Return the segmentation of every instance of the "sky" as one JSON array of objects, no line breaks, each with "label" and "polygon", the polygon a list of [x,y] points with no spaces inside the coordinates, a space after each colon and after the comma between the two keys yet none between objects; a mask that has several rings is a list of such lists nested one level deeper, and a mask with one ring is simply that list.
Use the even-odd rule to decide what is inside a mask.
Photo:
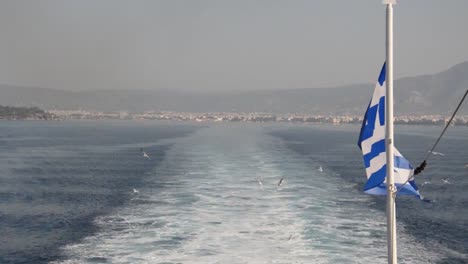
[{"label": "sky", "polygon": [[[139,89],[194,91],[227,91],[332,87],[356,83],[373,83],[385,58],[385,6],[378,0],[153,0],[0,0],[0,84],[72,90],[122,89],[126,90]],[[395,52],[395,78],[440,72],[468,59],[468,15],[468,0],[400,0],[394,9]]]}]

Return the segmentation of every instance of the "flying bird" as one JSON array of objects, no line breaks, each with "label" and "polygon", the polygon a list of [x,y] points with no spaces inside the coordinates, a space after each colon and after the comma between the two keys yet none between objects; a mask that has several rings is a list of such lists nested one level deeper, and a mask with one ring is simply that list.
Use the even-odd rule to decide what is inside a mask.
[{"label": "flying bird", "polygon": [[278,187],[281,186],[284,179],[285,178],[281,178],[279,182],[278,183]]},{"label": "flying bird", "polygon": [[142,148],[140,149],[143,155],[143,157],[148,158],[146,159],[150,160],[150,158],[147,153],[142,149],[144,148]]},{"label": "flying bird", "polygon": [[431,184],[431,182],[427,181],[426,181],[420,186],[428,185],[426,184]]},{"label": "flying bird", "polygon": [[450,184],[449,179],[450,178],[445,178],[441,180],[445,183],[443,184]]},{"label": "flying bird", "polygon": [[445,156],[445,154],[438,152],[433,151],[429,151],[431,154],[436,155]]},{"label": "flying bird", "polygon": [[257,177],[257,181],[263,191],[263,184],[261,180],[261,178]]}]

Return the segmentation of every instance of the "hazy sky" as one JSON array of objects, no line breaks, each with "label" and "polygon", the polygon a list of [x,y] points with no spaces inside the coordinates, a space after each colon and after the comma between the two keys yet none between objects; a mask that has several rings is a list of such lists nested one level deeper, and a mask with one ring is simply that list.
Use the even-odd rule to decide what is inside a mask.
[{"label": "hazy sky", "polygon": [[[144,1],[134,0],[0,0],[0,83],[71,90],[108,89],[155,89],[210,90],[285,89],[332,86],[353,83],[374,82],[385,57],[385,7],[380,0],[185,0]],[[395,7],[395,77],[439,72],[468,59],[468,0],[401,0]]]}]

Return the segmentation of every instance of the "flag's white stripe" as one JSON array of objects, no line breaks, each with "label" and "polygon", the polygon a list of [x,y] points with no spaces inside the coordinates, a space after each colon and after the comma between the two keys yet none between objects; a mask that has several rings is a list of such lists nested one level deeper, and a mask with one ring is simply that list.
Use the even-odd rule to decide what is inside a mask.
[{"label": "flag's white stripe", "polygon": [[[370,161],[370,166],[366,168],[367,179],[368,178],[374,173],[382,168],[386,163],[386,155],[384,151]],[[404,183],[413,174],[413,170],[409,169],[395,168],[394,179],[396,184],[397,183]]]},{"label": "flag's white stripe", "polygon": [[[364,155],[370,153],[373,144],[381,140],[385,137],[385,126],[379,126],[381,125],[377,126],[376,125],[373,136],[361,142],[362,151]],[[379,118],[377,116],[376,121],[377,122],[375,123],[380,124]]]},{"label": "flag's white stripe", "polygon": [[367,178],[368,178],[374,173],[380,169],[386,164],[386,155],[384,151],[370,161],[370,165],[367,169],[366,167]]},{"label": "flag's white stripe", "polygon": [[383,84],[383,86],[382,86],[377,82],[375,86],[374,92],[373,95],[371,102],[371,106],[379,103],[381,97],[385,96],[385,81]]},{"label": "flag's white stripe", "polygon": [[413,170],[403,169],[396,168],[395,170],[394,177],[395,183],[398,183],[402,184],[406,182],[408,178],[412,176],[413,174]]}]

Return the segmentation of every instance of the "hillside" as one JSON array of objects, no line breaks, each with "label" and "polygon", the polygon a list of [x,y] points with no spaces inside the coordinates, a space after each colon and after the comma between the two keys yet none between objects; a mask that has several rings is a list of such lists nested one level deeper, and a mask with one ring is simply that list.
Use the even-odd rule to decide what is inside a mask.
[{"label": "hillside", "polygon": [[[115,91],[107,90],[73,92],[40,88],[31,88],[8,86],[0,86],[0,104],[20,106],[36,106],[46,109],[79,109],[109,111],[125,110],[133,112],[137,111],[158,110],[201,112],[227,111],[250,112],[256,111],[281,113],[296,112],[330,114],[349,113],[358,114],[363,112],[367,105],[374,87],[373,83],[337,87],[271,91],[258,91],[231,93],[203,93],[171,91],[154,91],[148,90],[126,91]],[[404,78],[395,81],[395,114],[413,113],[442,114],[452,111],[454,107],[468,87],[468,61],[454,66],[447,70],[436,74]],[[468,113],[467,107],[463,108],[461,113]]]},{"label": "hillside", "polygon": [[0,104],[0,119],[15,120],[33,119],[34,120],[49,120],[55,118],[50,114],[36,107],[19,107],[1,106]]}]

